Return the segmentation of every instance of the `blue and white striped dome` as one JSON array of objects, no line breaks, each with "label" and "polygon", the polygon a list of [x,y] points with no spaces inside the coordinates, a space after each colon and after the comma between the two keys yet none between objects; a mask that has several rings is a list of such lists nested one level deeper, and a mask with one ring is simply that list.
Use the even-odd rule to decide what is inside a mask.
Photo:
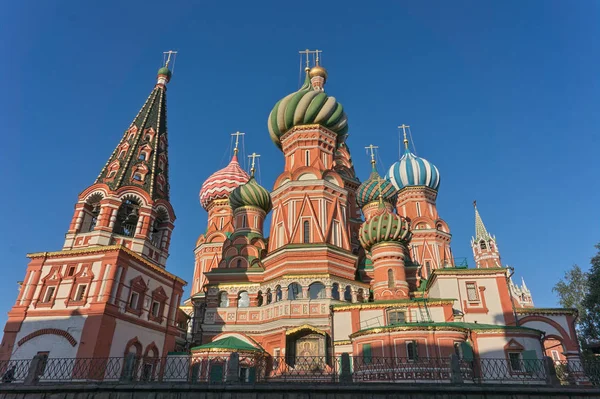
[{"label": "blue and white striped dome", "polygon": [[399,190],[408,186],[427,186],[437,191],[440,183],[440,175],[437,167],[425,159],[416,156],[407,149],[399,161],[395,162],[390,168],[385,177],[392,183],[395,188]]}]

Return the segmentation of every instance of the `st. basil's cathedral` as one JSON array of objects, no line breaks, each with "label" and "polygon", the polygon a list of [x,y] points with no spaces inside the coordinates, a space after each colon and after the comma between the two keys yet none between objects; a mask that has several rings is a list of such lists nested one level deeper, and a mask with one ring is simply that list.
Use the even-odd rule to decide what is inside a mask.
[{"label": "st. basil's cathedral", "polygon": [[254,178],[254,164],[248,174],[239,164],[237,145],[228,166],[212,174],[200,187],[200,204],[208,213],[207,225],[195,243],[193,277],[184,296],[185,280],[169,272],[166,264],[176,216],[170,202],[166,93],[171,74],[168,61],[159,71],[155,86],[95,180],[78,195],[62,250],[27,254],[30,261],[6,325],[0,349],[0,360],[30,359],[41,354],[49,358],[104,358],[134,355],[151,365],[156,359],[184,354],[200,359],[237,353],[283,360],[289,368],[308,357],[321,359],[325,365],[341,354],[370,359],[380,357],[415,358],[445,358],[454,354],[462,358],[540,359],[545,355],[560,360],[580,357],[575,328],[576,313],[573,309],[535,308],[528,287],[512,283],[513,269],[502,265],[496,238],[488,232],[475,205],[475,233],[471,241],[475,268],[454,260],[451,245],[451,229],[438,213],[436,206],[441,173],[432,162],[412,153],[405,133],[403,156],[383,173],[378,172],[372,153],[372,172],[362,183],[356,175],[350,151],[349,119],[341,103],[324,91],[329,74],[317,61],[305,69],[305,80],[301,88],[277,101],[266,119],[269,136],[284,158],[284,166],[269,191]]}]

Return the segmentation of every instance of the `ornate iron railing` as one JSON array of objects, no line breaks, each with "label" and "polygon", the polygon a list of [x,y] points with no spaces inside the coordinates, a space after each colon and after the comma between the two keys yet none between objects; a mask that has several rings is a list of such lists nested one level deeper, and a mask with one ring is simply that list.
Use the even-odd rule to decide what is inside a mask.
[{"label": "ornate iron railing", "polygon": [[553,362],[549,359],[493,359],[481,358],[470,361],[460,360],[455,356],[443,358],[352,357],[348,355],[312,357],[278,357],[235,354],[228,356],[194,356],[183,354],[160,358],[138,358],[134,356],[107,358],[48,358],[37,356],[30,360],[13,360],[0,362],[0,373],[3,383],[43,384],[48,383],[104,382],[117,383],[170,382],[215,384],[232,383],[248,384],[273,382],[290,383],[369,383],[373,382],[404,383],[483,384],[519,384],[600,386],[600,359]]}]

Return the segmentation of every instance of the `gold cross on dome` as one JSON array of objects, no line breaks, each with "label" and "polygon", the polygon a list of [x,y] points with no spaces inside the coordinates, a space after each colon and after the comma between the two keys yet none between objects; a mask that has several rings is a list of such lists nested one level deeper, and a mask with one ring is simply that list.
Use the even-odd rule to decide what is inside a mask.
[{"label": "gold cross on dome", "polygon": [[260,155],[253,152],[252,154],[247,157],[252,159],[251,164],[251,175],[253,178],[255,171],[255,166],[256,158],[259,158],[260,156]]},{"label": "gold cross on dome", "polygon": [[366,152],[370,152],[371,160],[371,164],[374,165],[375,163],[375,150],[378,149],[378,146],[373,146],[375,145],[371,144],[368,146],[364,148],[368,151]]},{"label": "gold cross on dome", "polygon": [[403,124],[400,126],[398,126],[398,128],[403,130],[403,137],[404,137],[403,141],[405,145],[405,149],[408,149],[408,141],[406,133],[406,128],[410,128],[410,126]]},{"label": "gold cross on dome", "polygon": [[244,136],[246,134],[238,131],[236,133],[232,133],[231,136],[235,136],[236,137],[235,142],[234,153],[236,156],[238,152],[239,138],[240,136]]}]

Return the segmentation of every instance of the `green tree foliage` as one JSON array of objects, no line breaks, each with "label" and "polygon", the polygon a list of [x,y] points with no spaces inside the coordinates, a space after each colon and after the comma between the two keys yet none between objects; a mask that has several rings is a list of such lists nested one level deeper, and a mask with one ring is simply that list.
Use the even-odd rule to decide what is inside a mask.
[{"label": "green tree foliage", "polygon": [[600,244],[596,244],[595,248],[599,251],[591,260],[591,268],[588,274],[587,285],[588,289],[582,303],[582,305],[586,312],[586,317],[582,318],[581,325],[583,332],[583,336],[587,343],[596,343],[600,342]]},{"label": "green tree foliage", "polygon": [[579,338],[584,347],[588,344],[600,342],[600,243],[594,247],[599,251],[591,260],[591,270],[588,272],[583,271],[578,265],[573,265],[572,268],[566,271],[564,276],[553,288],[553,292],[558,295],[560,305],[567,308],[576,308],[579,313],[576,326],[578,331]]}]

